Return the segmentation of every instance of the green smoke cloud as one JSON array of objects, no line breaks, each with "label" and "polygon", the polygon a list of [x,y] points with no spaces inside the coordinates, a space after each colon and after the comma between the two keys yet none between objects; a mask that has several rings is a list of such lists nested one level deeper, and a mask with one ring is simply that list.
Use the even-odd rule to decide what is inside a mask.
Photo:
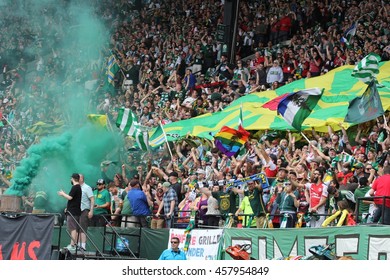
[{"label": "green smoke cloud", "polygon": [[46,0],[44,1],[22,1],[14,10],[15,15],[28,19],[34,30],[42,30],[39,34],[33,35],[41,40],[38,48],[30,46],[27,52],[38,58],[43,57],[45,66],[54,61],[58,61],[58,65],[61,69],[53,69],[54,75],[44,74],[45,79],[40,93],[32,93],[27,100],[33,107],[39,99],[39,107],[45,115],[65,121],[66,125],[62,134],[41,139],[39,143],[32,146],[27,150],[27,157],[20,162],[13,175],[12,184],[5,194],[13,195],[26,195],[30,189],[47,191],[52,211],[61,211],[67,202],[56,194],[60,188],[67,192],[70,188],[69,179],[71,174],[75,172],[85,174],[85,181],[92,186],[100,176],[100,162],[106,159],[119,161],[124,138],[119,135],[117,130],[111,131],[88,123],[86,116],[90,113],[95,113],[94,94],[84,88],[84,82],[92,79],[93,73],[98,72],[103,64],[101,52],[110,42],[109,32],[95,13],[99,8],[85,5],[79,1],[64,1]]}]

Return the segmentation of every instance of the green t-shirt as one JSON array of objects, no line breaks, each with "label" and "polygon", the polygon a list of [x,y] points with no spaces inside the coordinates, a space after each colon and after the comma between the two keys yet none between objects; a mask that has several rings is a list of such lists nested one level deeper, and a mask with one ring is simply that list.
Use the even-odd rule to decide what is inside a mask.
[{"label": "green t-shirt", "polygon": [[220,211],[222,215],[226,215],[230,213],[234,214],[236,212],[238,203],[237,204],[238,196],[234,192],[230,192],[226,193],[222,191],[217,191],[219,192],[212,192],[212,196],[218,200],[219,208],[220,206]]},{"label": "green t-shirt", "polygon": [[[278,194],[276,201],[279,205],[279,209],[281,213],[285,213],[286,212],[291,213],[295,212],[296,214],[296,210],[297,210],[294,204],[294,199],[290,195],[285,192],[283,192]],[[293,193],[295,194],[297,198],[297,192]]]},{"label": "green t-shirt", "polygon": [[[107,189],[103,189],[102,191],[94,190],[95,205],[102,205],[106,203],[107,201],[111,206],[111,196]],[[94,215],[105,214],[109,214],[109,208],[96,208],[95,206],[93,213]]]},{"label": "green t-shirt", "polygon": [[128,215],[132,215],[133,211],[129,200],[128,201],[127,193],[128,192],[124,191],[122,193],[123,206],[122,207],[121,214]]},{"label": "green t-shirt", "polygon": [[266,214],[266,212],[264,204],[262,197],[262,191],[260,192],[256,187],[252,192],[249,191],[245,191],[243,195],[248,196],[249,201],[255,216],[261,216]]},{"label": "green t-shirt", "polygon": [[368,213],[369,211],[370,204],[366,204],[361,200],[358,201],[358,197],[359,198],[365,197],[365,194],[371,189],[370,186],[365,186],[367,187],[357,188],[354,192],[354,196],[356,203],[359,203],[359,208],[358,206],[359,212],[359,222],[363,213]]}]

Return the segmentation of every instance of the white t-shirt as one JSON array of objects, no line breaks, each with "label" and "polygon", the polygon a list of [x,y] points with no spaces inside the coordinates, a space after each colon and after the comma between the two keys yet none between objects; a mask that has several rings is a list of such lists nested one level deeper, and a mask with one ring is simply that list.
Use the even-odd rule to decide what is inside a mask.
[{"label": "white t-shirt", "polygon": [[93,193],[92,188],[88,185],[85,183],[84,182],[81,186],[82,193],[81,204],[81,211],[89,209],[91,209],[91,203],[90,198],[94,196]]}]

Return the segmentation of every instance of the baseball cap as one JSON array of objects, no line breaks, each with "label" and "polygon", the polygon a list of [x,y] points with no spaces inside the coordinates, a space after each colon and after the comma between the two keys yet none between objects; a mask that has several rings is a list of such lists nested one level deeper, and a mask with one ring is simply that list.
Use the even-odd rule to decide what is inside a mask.
[{"label": "baseball cap", "polygon": [[360,163],[357,163],[353,166],[356,168],[364,168],[364,164],[359,162]]},{"label": "baseball cap", "polygon": [[178,173],[174,171],[170,173],[169,172],[169,176],[178,177]]},{"label": "baseball cap", "polygon": [[170,188],[168,187],[170,187],[170,183],[169,182],[165,182],[161,185],[164,187]]},{"label": "baseball cap", "polygon": [[97,182],[97,184],[105,184],[105,183],[104,179],[98,179]]}]

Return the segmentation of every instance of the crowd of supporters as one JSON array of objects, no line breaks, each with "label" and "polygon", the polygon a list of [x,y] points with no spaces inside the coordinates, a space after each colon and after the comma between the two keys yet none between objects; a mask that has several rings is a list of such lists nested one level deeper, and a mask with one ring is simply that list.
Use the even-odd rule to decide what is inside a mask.
[{"label": "crowd of supporters", "polygon": [[[367,53],[376,52],[384,61],[389,59],[389,4],[378,0],[358,1],[240,1],[235,57],[229,57],[223,42],[218,42],[216,35],[217,25],[223,23],[224,1],[156,1],[90,1],[94,16],[103,22],[112,35],[99,53],[85,53],[76,51],[78,44],[67,41],[73,31],[71,18],[61,12],[70,2],[63,0],[54,5],[41,6],[38,10],[23,1],[9,1],[2,11],[0,52],[3,75],[0,92],[1,142],[2,185],[6,188],[19,161],[26,156],[26,150],[40,139],[30,128],[39,121],[45,120],[57,128],[57,120],[69,119],[59,108],[75,88],[88,95],[90,108],[98,113],[107,114],[113,123],[118,108],[127,107],[137,114],[142,125],[151,127],[222,110],[232,102],[242,96],[256,92],[267,95],[267,91],[297,80],[322,75],[337,67],[357,64]],[[260,185],[232,188],[228,196],[233,208],[220,208],[226,190],[222,189],[230,180],[265,172],[273,188],[262,187],[262,205],[250,205],[257,217],[275,218],[274,225],[280,224],[278,213],[287,214],[294,222],[289,221],[288,226],[294,225],[302,213],[312,209],[309,183],[317,172],[323,182],[336,188],[331,190],[327,187],[323,194],[326,199],[320,202],[324,210],[318,217],[323,218],[337,208],[338,194],[344,190],[351,191],[345,197],[353,198],[356,189],[369,186],[387,165],[388,127],[385,119],[359,126],[356,138],[344,132],[313,133],[310,144],[291,135],[280,132],[262,141],[252,139],[245,155],[228,158],[212,147],[203,144],[197,139],[174,144],[172,158],[166,149],[160,153],[154,165],[148,167],[130,156],[126,162],[119,193],[130,185],[135,175],[155,202],[161,187],[161,202],[167,196],[176,201],[176,212],[180,202],[190,210],[197,210],[206,226],[207,211],[212,216],[244,210],[245,196],[259,195]],[[113,53],[120,68],[115,77],[115,89],[109,92],[105,86],[107,60]],[[345,32],[356,24],[357,30],[352,39],[346,38]],[[341,209],[354,209],[357,199],[348,199],[348,207]],[[284,209],[278,209],[287,200],[294,205]],[[215,210],[206,208],[209,201],[215,206]],[[373,217],[374,210],[363,209]],[[175,194],[168,190],[175,184]],[[294,214],[290,211],[294,208],[300,210]],[[331,196],[334,204],[328,207]],[[70,56],[74,57],[72,61],[65,60]],[[178,180],[172,185],[173,176]],[[257,226],[265,222],[259,219]],[[155,207],[155,213],[162,213]]]}]

